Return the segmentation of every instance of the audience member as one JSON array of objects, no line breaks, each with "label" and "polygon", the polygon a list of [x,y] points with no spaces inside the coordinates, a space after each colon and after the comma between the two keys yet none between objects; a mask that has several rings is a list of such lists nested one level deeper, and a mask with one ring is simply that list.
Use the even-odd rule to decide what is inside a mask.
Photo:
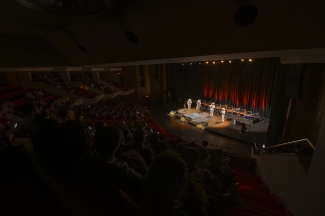
[{"label": "audience member", "polygon": [[22,127],[22,129],[27,131],[27,132],[31,131],[36,124],[35,125],[34,119],[34,115],[36,115],[39,111],[39,109],[37,105],[32,102],[28,102],[30,103],[26,103],[23,107],[22,112],[25,117],[24,116],[24,121]]},{"label": "audience member", "polygon": [[197,150],[199,150],[200,157],[198,162],[197,165],[200,168],[205,168],[210,164],[207,161],[209,157],[209,153],[207,149],[203,147],[201,147]]},{"label": "audience member", "polygon": [[203,140],[201,145],[203,146],[201,147],[207,148],[208,146],[208,142],[204,140],[204,142]]},{"label": "audience member", "polygon": [[129,193],[133,194],[137,191],[142,188],[142,183],[148,171],[145,162],[138,152],[132,149],[125,153],[124,154],[126,162],[118,159],[115,157],[115,153],[120,145],[122,140],[123,135],[121,130],[113,126],[108,126],[97,132],[96,136],[95,145],[96,149],[92,156],[92,169],[94,180],[100,184],[112,184],[116,186],[121,188]]},{"label": "audience member", "polygon": [[180,195],[183,191],[185,186],[186,181],[187,167],[185,163],[177,153],[167,152],[157,156],[149,170],[148,176],[145,182],[145,189],[144,187],[145,195],[145,201],[144,205],[145,209],[149,212],[149,215],[175,215],[174,211],[181,211],[178,203],[177,203]]},{"label": "audience member", "polygon": [[145,137],[145,133],[143,129],[137,129],[134,133],[134,139],[133,137],[134,143],[129,147],[132,149],[136,150],[145,160],[147,165],[150,165],[153,160],[153,158],[155,154],[152,150],[145,147],[144,144]]}]

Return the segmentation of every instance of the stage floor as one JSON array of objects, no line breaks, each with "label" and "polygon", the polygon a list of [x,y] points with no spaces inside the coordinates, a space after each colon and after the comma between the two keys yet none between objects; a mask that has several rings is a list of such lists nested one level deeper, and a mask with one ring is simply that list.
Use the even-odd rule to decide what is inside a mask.
[{"label": "stage floor", "polygon": [[[203,122],[208,124],[205,129],[205,130],[226,136],[252,144],[256,144],[261,145],[266,142],[265,138],[267,133],[268,125],[269,120],[265,118],[256,123],[253,123],[253,120],[235,115],[236,114],[226,113],[224,122],[221,121],[222,119],[221,115],[214,114],[214,116],[210,117],[208,112],[201,112],[199,113],[193,108],[189,111],[183,108],[179,108],[181,109],[177,109],[178,114],[175,115],[179,118],[183,116],[189,117],[192,119],[188,123],[194,126]],[[241,132],[241,125],[236,125],[234,120],[237,118],[239,122],[244,122],[246,125],[246,133],[244,136]],[[182,124],[182,122],[179,123]]]},{"label": "stage floor", "polygon": [[[236,116],[231,114],[226,117],[224,123],[219,123],[215,124],[216,122],[221,121],[221,116],[217,116],[209,117],[209,112],[196,113],[194,108],[189,111],[184,112],[184,108],[180,108],[183,104],[175,104],[168,103],[164,104],[158,104],[151,109],[151,115],[154,121],[171,133],[200,141],[207,140],[211,148],[217,148],[213,145],[217,145],[225,147],[223,151],[247,157],[251,157],[251,149],[255,143],[260,146],[265,142],[265,138],[268,125],[268,119],[255,124],[251,124],[250,120],[239,117],[242,120],[251,125],[245,136],[240,133],[240,126],[234,125],[233,120]],[[203,121],[208,123],[207,129],[203,130],[196,128],[196,124],[200,123]],[[188,123],[181,122],[179,117],[184,115],[192,118],[192,120]],[[177,110],[179,113],[178,117],[168,115],[173,110]],[[230,149],[226,149],[234,144],[234,143],[239,144],[234,146]]]}]

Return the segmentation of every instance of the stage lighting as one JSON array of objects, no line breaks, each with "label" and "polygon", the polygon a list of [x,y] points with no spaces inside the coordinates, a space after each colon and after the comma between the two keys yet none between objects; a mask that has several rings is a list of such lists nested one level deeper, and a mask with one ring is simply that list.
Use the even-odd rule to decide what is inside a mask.
[{"label": "stage lighting", "polygon": [[241,61],[245,61],[245,59],[241,59]]},{"label": "stage lighting", "polygon": [[249,59],[250,62],[252,62],[252,59]]},{"label": "stage lighting", "polygon": [[206,65],[207,64],[210,62],[206,61]]},{"label": "stage lighting", "polygon": [[230,63],[233,61],[229,60],[229,64]]},{"label": "stage lighting", "polygon": [[214,64],[215,64],[215,61],[211,62]]},{"label": "stage lighting", "polygon": [[222,63],[224,63],[223,59],[221,62]]}]

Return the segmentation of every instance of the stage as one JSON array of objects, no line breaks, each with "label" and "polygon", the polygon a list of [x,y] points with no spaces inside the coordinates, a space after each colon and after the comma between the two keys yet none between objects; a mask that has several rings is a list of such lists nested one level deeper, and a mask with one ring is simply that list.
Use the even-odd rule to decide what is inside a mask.
[{"label": "stage", "polygon": [[[250,148],[254,146],[255,142],[259,146],[266,142],[265,138],[268,127],[268,119],[261,118],[260,121],[254,124],[252,120],[229,113],[226,113],[225,122],[221,122],[221,116],[215,115],[211,118],[208,112],[203,112],[197,113],[193,107],[190,111],[181,108],[182,104],[164,103],[166,104],[157,104],[151,111],[152,116],[155,121],[165,129],[170,132],[178,135],[187,137],[191,139],[201,140],[205,140],[212,144],[215,144],[226,147],[230,147],[234,142],[241,145],[244,147],[234,146],[232,150],[225,149],[225,151],[245,156],[250,156]],[[233,120],[237,117],[240,122],[244,122],[247,126],[246,134],[244,135],[240,133],[241,129],[241,125],[235,125]],[[203,123],[201,122],[208,123],[204,130],[198,129],[195,125]],[[180,119],[183,116],[191,118],[187,123],[181,122]],[[175,116],[171,116],[169,113],[174,110],[178,112]]]},{"label": "stage", "polygon": [[[191,110],[181,108],[177,110],[176,119],[174,120],[178,121],[183,116],[188,117],[192,120],[188,120],[188,124],[195,126],[199,124],[207,124],[204,130],[208,131],[233,138],[238,140],[252,144],[260,144],[265,143],[265,139],[269,120],[264,118],[262,119],[260,118],[258,122],[254,122],[253,119],[246,118],[243,116],[239,116],[235,114],[230,113],[226,113],[225,118],[223,123],[221,115],[214,114],[211,118],[209,115],[211,113],[200,110],[200,112],[196,112],[195,108],[191,108]],[[238,122],[246,124],[246,134],[239,133],[241,132],[241,125],[236,124],[235,118]],[[184,123],[180,121],[180,124]]]}]

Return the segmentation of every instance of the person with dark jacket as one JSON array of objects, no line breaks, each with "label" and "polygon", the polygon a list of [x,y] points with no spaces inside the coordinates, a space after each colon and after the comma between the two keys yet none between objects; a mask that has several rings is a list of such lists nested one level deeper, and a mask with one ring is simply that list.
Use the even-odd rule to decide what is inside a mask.
[{"label": "person with dark jacket", "polygon": [[141,188],[146,175],[147,175],[148,171],[146,164],[144,160],[139,153],[132,149],[125,153],[123,155],[126,161],[120,160],[115,157],[115,153],[122,141],[123,135],[122,131],[116,127],[112,126],[103,128],[97,132],[96,137],[95,144],[95,148],[96,148],[91,157],[92,171],[94,180],[100,184],[105,184],[114,185],[122,189],[131,194]]},{"label": "person with dark jacket", "polygon": [[146,163],[146,165],[150,165],[152,162],[155,155],[155,153],[150,149],[145,147],[144,144],[145,138],[145,134],[144,130],[140,128],[140,129],[135,130],[134,135],[134,139],[133,137],[134,142],[130,147],[130,149],[134,149],[135,150],[145,159]]}]

